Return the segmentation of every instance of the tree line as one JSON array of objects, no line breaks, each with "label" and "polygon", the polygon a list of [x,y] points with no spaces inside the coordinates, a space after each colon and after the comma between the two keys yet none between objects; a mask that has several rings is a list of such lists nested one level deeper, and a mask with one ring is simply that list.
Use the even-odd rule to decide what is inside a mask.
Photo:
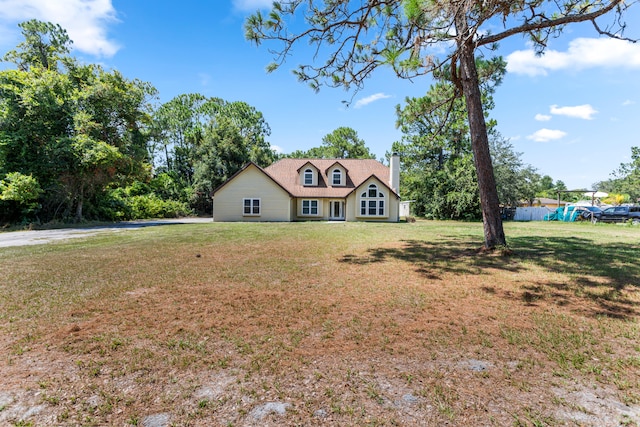
[{"label": "tree line", "polygon": [[[199,94],[182,94],[159,106],[153,105],[159,95],[152,85],[93,64],[83,65],[70,55],[72,43],[65,30],[58,25],[32,20],[19,24],[25,40],[4,55],[3,60],[14,64],[16,68],[0,71],[0,222],[5,223],[98,220],[120,220],[211,213],[211,193],[249,161],[264,167],[282,157],[343,158],[376,158],[355,130],[341,126],[324,137],[320,146],[283,155],[275,152],[268,141],[271,131],[262,113],[243,101],[232,102]],[[405,105],[397,107],[397,125],[405,136],[391,148],[402,155],[401,193],[404,199],[414,200],[415,214],[436,219],[479,219],[482,213],[465,100],[455,96],[456,82],[450,69],[444,66],[424,98],[406,98]],[[565,188],[563,183],[538,174],[532,166],[524,164],[509,142],[498,133],[495,120],[487,119],[487,126],[499,200],[506,207]],[[492,95],[505,74],[505,65],[501,58],[477,61],[484,112],[490,111],[493,105]],[[621,189],[636,197],[640,172],[640,150],[633,148],[633,162],[621,166],[612,180],[602,183],[602,189]]]},{"label": "tree line", "polygon": [[265,167],[278,157],[266,140],[271,131],[261,112],[243,102],[230,102],[197,94],[183,94],[156,108],[157,90],[149,83],[127,78],[117,71],[109,71],[96,64],[83,65],[70,55],[72,42],[63,28],[51,23],[32,20],[19,24],[25,40],[4,55],[3,60],[15,64],[15,68],[0,72],[0,220],[4,223],[19,222],[80,221],[84,219],[123,220],[152,217],[178,216],[211,210],[211,192],[249,160]]}]

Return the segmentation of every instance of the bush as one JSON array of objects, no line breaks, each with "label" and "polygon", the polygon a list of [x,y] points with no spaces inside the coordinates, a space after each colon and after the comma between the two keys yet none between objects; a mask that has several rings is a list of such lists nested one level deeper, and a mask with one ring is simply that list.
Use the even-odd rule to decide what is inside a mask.
[{"label": "bush", "polygon": [[43,192],[37,180],[31,175],[27,175],[17,172],[12,172],[7,174],[0,182],[0,219],[12,221],[19,220],[26,223],[35,217],[40,207],[38,199]]},{"label": "bush", "polygon": [[131,208],[131,219],[160,218],[172,218],[189,215],[191,211],[185,203],[172,200],[163,200],[154,194],[152,192],[151,194],[134,196],[129,199],[129,204]]},{"label": "bush", "polygon": [[154,193],[144,194],[134,194],[138,191],[131,191],[129,187],[115,189],[111,191],[100,201],[100,205],[97,210],[97,214],[100,218],[115,221],[156,218],[172,218],[190,215],[192,212],[186,203],[179,201],[162,199]]}]

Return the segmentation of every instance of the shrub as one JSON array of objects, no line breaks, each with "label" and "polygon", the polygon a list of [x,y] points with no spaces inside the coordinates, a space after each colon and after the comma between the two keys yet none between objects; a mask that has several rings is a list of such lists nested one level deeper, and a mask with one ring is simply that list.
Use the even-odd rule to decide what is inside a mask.
[{"label": "shrub", "polygon": [[7,217],[7,219],[11,219],[19,217],[24,222],[35,216],[40,206],[38,199],[43,192],[36,178],[30,175],[25,175],[18,172],[11,172],[6,175],[4,179],[0,180],[0,201],[2,201],[4,206],[0,205],[0,214]]},{"label": "shrub", "polygon": [[172,200],[163,200],[153,193],[150,194],[140,195],[131,197],[128,201],[131,208],[131,219],[158,218],[172,218],[189,215],[191,212],[185,203]]},{"label": "shrub", "polygon": [[186,216],[192,214],[191,210],[186,203],[179,201],[162,199],[154,193],[142,194],[134,194],[138,191],[131,191],[128,187],[115,189],[111,191],[100,201],[100,205],[97,211],[97,215],[102,219],[106,219],[114,221],[156,218],[172,218]]}]

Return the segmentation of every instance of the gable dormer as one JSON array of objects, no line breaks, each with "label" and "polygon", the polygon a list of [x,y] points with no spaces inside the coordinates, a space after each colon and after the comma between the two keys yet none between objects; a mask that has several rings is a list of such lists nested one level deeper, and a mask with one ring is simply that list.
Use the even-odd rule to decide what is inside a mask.
[{"label": "gable dormer", "polygon": [[307,187],[314,186],[318,186],[318,175],[319,171],[314,165],[307,161],[300,169],[298,169],[300,185]]},{"label": "gable dormer", "polygon": [[341,187],[346,186],[347,180],[347,175],[348,171],[340,162],[336,162],[324,171],[326,175],[328,184],[333,187]]}]

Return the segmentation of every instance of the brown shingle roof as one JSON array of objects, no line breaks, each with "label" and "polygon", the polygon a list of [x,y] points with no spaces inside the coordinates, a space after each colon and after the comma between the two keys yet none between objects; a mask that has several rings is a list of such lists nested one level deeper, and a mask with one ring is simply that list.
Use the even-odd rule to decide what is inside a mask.
[{"label": "brown shingle roof", "polygon": [[[388,187],[390,171],[388,167],[373,159],[291,159],[287,158],[279,161],[265,168],[264,171],[283,187],[287,191],[295,197],[335,197],[344,198],[373,175],[383,184]],[[328,179],[324,172],[337,163],[341,164],[348,172],[345,186],[333,187],[327,184]],[[309,163],[320,171],[317,186],[301,186],[299,172],[300,168]]]}]

